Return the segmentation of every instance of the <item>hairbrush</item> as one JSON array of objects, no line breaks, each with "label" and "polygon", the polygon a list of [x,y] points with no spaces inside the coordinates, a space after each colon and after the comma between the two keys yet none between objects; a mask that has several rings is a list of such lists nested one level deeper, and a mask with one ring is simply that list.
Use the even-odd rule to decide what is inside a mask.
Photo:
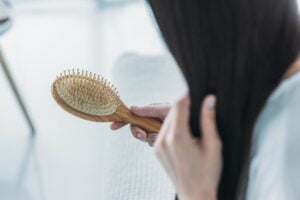
[{"label": "hairbrush", "polygon": [[57,103],[66,111],[80,118],[96,122],[126,122],[138,126],[151,133],[159,132],[162,123],[159,119],[138,116],[132,113],[128,107],[122,102],[115,87],[101,76],[93,73],[82,70],[72,70],[65,71],[59,75],[52,85],[52,94]]}]

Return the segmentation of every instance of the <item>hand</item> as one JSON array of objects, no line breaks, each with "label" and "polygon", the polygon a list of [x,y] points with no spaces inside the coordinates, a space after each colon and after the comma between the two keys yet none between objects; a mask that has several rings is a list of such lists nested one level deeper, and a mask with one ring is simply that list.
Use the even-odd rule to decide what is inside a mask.
[{"label": "hand", "polygon": [[159,159],[173,183],[181,200],[200,200],[217,199],[217,193],[222,167],[222,144],[217,130],[215,118],[215,104],[216,100],[214,96],[210,95],[204,100],[201,112],[201,120],[200,124],[202,132],[201,140],[193,138],[189,125],[189,98],[185,97],[179,101],[172,107],[168,116],[165,121],[156,141],[154,147],[157,155]]},{"label": "hand", "polygon": [[[168,113],[170,109],[170,105],[168,104],[156,103],[158,104],[153,104],[143,107],[139,107],[133,106],[131,107],[131,111],[135,114],[142,117],[152,117],[160,119],[163,122]],[[157,137],[158,133],[148,133],[144,130],[137,126],[135,126],[131,125],[131,131],[134,137],[141,140],[141,141],[146,142],[152,147]],[[110,126],[112,130],[116,130],[126,125],[126,123],[118,122],[113,122]]]}]

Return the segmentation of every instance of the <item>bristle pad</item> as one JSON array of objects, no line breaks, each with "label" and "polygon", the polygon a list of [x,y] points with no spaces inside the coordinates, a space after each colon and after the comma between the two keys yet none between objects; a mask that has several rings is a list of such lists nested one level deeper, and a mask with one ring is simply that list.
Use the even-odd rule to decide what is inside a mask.
[{"label": "bristle pad", "polygon": [[71,107],[81,112],[92,115],[101,116],[106,116],[111,114],[116,111],[120,101],[119,97],[115,88],[112,87],[106,80],[102,78],[100,80],[99,76],[89,74],[86,72],[82,71],[82,73],[74,73],[74,71],[66,74],[62,74],[55,82],[55,86],[59,95],[64,102]]}]

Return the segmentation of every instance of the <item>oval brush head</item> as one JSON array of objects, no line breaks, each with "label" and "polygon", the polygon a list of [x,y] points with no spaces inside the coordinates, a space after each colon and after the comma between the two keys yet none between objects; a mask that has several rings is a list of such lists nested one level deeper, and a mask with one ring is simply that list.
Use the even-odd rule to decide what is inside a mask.
[{"label": "oval brush head", "polygon": [[52,94],[57,103],[65,110],[70,113],[87,120],[100,122],[119,121],[131,123],[139,126],[150,132],[158,132],[161,126],[161,122],[156,119],[139,117],[133,114],[122,102],[115,87],[107,81],[101,76],[82,70],[69,70],[60,74],[52,85]]},{"label": "oval brush head", "polygon": [[118,105],[120,104],[120,100],[116,89],[107,81],[104,78],[90,72],[77,70],[68,70],[68,72],[61,73],[57,78],[54,84],[57,92],[61,99],[67,104],[71,107],[79,111],[90,115],[101,116],[105,116],[109,115],[113,113],[117,110]]}]

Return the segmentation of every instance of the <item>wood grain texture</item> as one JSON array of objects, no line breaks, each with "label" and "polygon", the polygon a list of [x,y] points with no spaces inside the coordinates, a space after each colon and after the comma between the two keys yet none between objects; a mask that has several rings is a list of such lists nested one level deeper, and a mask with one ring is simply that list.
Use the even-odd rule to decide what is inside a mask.
[{"label": "wood grain texture", "polygon": [[162,123],[159,119],[152,118],[146,117],[140,117],[131,112],[129,108],[121,101],[121,102],[116,111],[116,112],[110,115],[104,116],[100,116],[92,115],[78,111],[67,104],[61,99],[56,89],[55,84],[53,84],[52,87],[52,95],[56,102],[66,111],[80,118],[91,121],[98,122],[125,122],[138,126],[146,131],[146,132],[151,133],[158,133],[161,127]]}]

